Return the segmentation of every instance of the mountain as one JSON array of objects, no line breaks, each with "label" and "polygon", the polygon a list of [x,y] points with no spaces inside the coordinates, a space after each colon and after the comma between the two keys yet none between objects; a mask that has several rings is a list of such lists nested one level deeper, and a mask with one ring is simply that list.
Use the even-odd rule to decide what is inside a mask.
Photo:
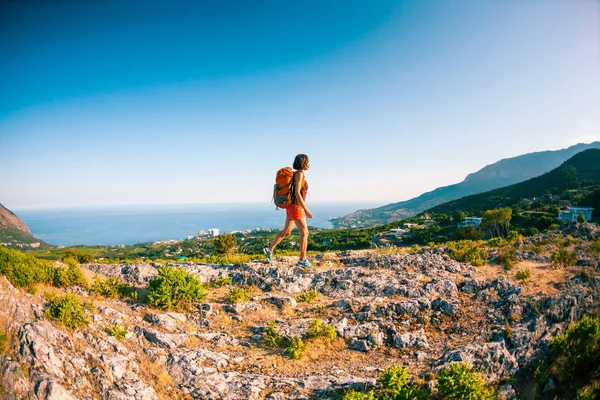
[{"label": "mountain", "polygon": [[16,248],[41,248],[50,247],[50,245],[34,237],[29,228],[22,220],[11,211],[0,204],[0,245]]},{"label": "mountain", "polygon": [[[525,198],[530,198],[547,195],[558,196],[565,196],[570,191],[585,188],[589,191],[594,193],[600,189],[600,149],[589,149],[575,155],[551,171],[529,180],[483,193],[471,195],[442,204],[427,210],[428,213],[451,214],[457,211],[461,211],[473,214],[479,214],[486,210],[513,205]],[[600,211],[595,203],[583,204],[595,207],[595,214]],[[584,199],[583,203],[590,203]]]},{"label": "mountain", "polygon": [[360,210],[348,215],[330,220],[335,227],[364,226],[387,223],[410,217],[437,205],[472,194],[480,193],[521,182],[543,174],[557,167],[578,153],[591,148],[600,148],[600,142],[594,142],[590,144],[578,144],[565,149],[530,153],[512,158],[503,159],[467,176],[462,182],[436,189],[409,200],[386,205],[379,208]]}]

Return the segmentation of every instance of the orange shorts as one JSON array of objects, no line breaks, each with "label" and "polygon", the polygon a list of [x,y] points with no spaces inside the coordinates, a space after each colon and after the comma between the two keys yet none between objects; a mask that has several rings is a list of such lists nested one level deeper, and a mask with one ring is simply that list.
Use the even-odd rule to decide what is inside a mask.
[{"label": "orange shorts", "polygon": [[292,220],[299,220],[304,218],[304,214],[302,206],[293,204],[286,208],[286,215]]}]

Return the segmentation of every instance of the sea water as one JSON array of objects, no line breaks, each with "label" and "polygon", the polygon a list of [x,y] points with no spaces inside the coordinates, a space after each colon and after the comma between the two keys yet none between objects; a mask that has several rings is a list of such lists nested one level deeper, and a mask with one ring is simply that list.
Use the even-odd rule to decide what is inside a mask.
[{"label": "sea water", "polygon": [[[275,210],[274,204],[210,204],[122,206],[54,209],[31,209],[13,210],[30,228],[34,236],[51,244],[64,246],[79,245],[125,245],[163,240],[180,240],[210,229],[219,229],[221,233],[235,231],[250,230],[258,228],[281,228],[285,219],[285,210]],[[308,220],[309,226],[324,228],[332,227],[329,219],[345,215],[360,209],[376,207],[376,204],[354,203],[316,203],[308,205],[314,217]]]}]

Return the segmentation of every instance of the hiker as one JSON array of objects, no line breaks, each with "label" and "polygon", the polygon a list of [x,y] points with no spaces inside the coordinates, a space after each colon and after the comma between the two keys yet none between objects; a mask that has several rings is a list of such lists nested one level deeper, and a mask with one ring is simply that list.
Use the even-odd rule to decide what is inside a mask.
[{"label": "hiker", "polygon": [[286,218],[284,227],[274,239],[269,248],[263,249],[268,261],[272,263],[272,255],[275,248],[282,240],[290,234],[295,224],[300,234],[300,258],[297,265],[312,268],[313,266],[306,258],[308,236],[309,234],[306,218],[312,218],[312,214],[305,203],[308,186],[304,175],[304,171],[308,170],[310,165],[308,156],[304,154],[299,154],[294,158],[293,169],[294,169],[292,182],[291,203],[286,209]]}]

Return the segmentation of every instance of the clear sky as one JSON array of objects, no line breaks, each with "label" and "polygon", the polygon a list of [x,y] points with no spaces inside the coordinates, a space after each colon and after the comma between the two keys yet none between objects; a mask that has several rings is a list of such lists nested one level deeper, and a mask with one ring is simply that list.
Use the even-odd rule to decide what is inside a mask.
[{"label": "clear sky", "polygon": [[0,1],[0,202],[10,208],[79,206],[86,205],[242,202],[269,202],[276,169],[291,164],[296,153],[308,153],[312,167],[306,174],[311,187],[309,201],[390,203],[408,199],[435,188],[461,181],[466,175],[500,159],[535,151],[564,148],[579,142],[600,141],[600,2],[595,0],[344,1],[166,1]]}]

